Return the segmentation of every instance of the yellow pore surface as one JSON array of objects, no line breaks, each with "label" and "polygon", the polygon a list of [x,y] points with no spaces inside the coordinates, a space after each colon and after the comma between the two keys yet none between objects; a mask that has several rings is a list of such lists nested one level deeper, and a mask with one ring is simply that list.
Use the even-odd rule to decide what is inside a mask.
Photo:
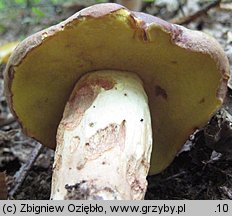
[{"label": "yellow pore surface", "polygon": [[42,44],[36,48],[31,50],[19,66],[14,68],[15,72],[12,87],[14,108],[28,135],[34,137],[47,146],[55,148],[55,139],[57,127],[62,117],[63,110],[75,83],[84,73],[99,70],[109,69],[130,71],[138,74],[143,81],[145,90],[148,96],[153,128],[153,149],[150,173],[156,173],[161,171],[169,165],[174,158],[177,152],[195,129],[204,125],[212,114],[221,103],[216,97],[216,91],[219,85],[220,75],[213,60],[209,56],[184,49],[172,44],[169,34],[156,25],[150,26],[147,33],[148,41],[143,40],[141,29],[135,25],[127,11],[121,10],[99,18],[84,17],[67,24],[64,30],[60,29],[54,36],[45,38]]}]

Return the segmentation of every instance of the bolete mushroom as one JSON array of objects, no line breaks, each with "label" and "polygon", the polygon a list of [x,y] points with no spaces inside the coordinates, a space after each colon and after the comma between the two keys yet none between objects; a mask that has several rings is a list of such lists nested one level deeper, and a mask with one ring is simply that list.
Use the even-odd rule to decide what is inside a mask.
[{"label": "bolete mushroom", "polygon": [[215,39],[201,32],[189,30],[183,27],[169,23],[153,16],[138,12],[132,12],[117,4],[106,3],[92,6],[82,10],[59,24],[32,35],[20,43],[9,60],[5,72],[5,85],[8,101],[12,111],[18,119],[25,133],[51,148],[56,149],[51,194],[51,199],[73,199],[77,198],[96,199],[143,199],[146,189],[146,177],[149,170],[151,174],[160,172],[168,166],[189,136],[195,129],[203,126],[211,116],[221,105],[227,89],[227,81],[229,77],[229,68],[228,61],[222,49]]},{"label": "bolete mushroom", "polygon": [[5,44],[1,46],[0,47],[0,64],[6,64],[10,56],[16,47],[19,43],[19,41],[14,41],[16,42],[10,42]]}]

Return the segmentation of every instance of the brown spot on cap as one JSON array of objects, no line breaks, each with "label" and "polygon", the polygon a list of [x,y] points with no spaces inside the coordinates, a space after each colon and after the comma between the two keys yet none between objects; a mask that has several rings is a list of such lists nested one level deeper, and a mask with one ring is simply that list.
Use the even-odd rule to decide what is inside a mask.
[{"label": "brown spot on cap", "polygon": [[166,100],[167,100],[168,96],[166,91],[164,91],[166,90],[160,87],[161,86],[156,86],[155,89],[155,94],[157,97],[160,96]]},{"label": "brown spot on cap", "polygon": [[199,102],[199,104],[201,104],[205,102],[205,98],[202,98]]},{"label": "brown spot on cap", "polygon": [[177,64],[177,61],[173,60],[170,62],[173,64]]}]

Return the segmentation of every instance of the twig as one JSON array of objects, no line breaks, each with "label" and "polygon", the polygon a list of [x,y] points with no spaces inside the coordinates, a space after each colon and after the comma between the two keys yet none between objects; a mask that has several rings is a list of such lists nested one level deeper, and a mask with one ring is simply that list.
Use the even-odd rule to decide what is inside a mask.
[{"label": "twig", "polygon": [[35,148],[33,150],[27,163],[25,163],[15,175],[15,179],[14,181],[15,183],[12,189],[10,190],[9,195],[10,198],[13,198],[16,193],[20,187],[23,183],[29,171],[33,165],[37,158],[41,152],[43,148],[43,147],[40,143],[36,143]]},{"label": "twig", "polygon": [[232,190],[225,186],[221,186],[223,187],[219,187],[219,188],[223,193],[225,195],[230,199],[232,199]]},{"label": "twig", "polygon": [[7,189],[6,180],[6,176],[5,172],[0,172],[0,200],[6,200],[7,198]]},{"label": "twig", "polygon": [[186,171],[182,171],[178,173],[177,173],[162,180],[163,182],[166,181],[164,182],[169,181],[182,176],[186,174]]},{"label": "twig", "polygon": [[188,24],[201,16],[205,14],[211,9],[219,6],[221,2],[221,0],[217,0],[215,1],[211,3],[210,3],[204,7],[200,10],[196,12],[191,15],[183,17],[175,18],[169,21],[172,23],[183,25],[184,24]]}]

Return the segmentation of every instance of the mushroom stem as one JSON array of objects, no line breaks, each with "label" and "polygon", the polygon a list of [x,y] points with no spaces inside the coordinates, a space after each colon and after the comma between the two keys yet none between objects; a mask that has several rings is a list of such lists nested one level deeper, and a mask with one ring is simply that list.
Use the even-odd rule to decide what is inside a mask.
[{"label": "mushroom stem", "polygon": [[115,71],[98,71],[87,74],[78,81],[66,105],[62,120],[59,125],[57,133],[57,146],[55,157],[52,185],[51,199],[81,199],[128,200],[143,199],[146,191],[147,185],[146,179],[150,165],[150,159],[152,147],[152,134],[150,114],[147,98],[142,82],[137,75],[129,72]]}]

